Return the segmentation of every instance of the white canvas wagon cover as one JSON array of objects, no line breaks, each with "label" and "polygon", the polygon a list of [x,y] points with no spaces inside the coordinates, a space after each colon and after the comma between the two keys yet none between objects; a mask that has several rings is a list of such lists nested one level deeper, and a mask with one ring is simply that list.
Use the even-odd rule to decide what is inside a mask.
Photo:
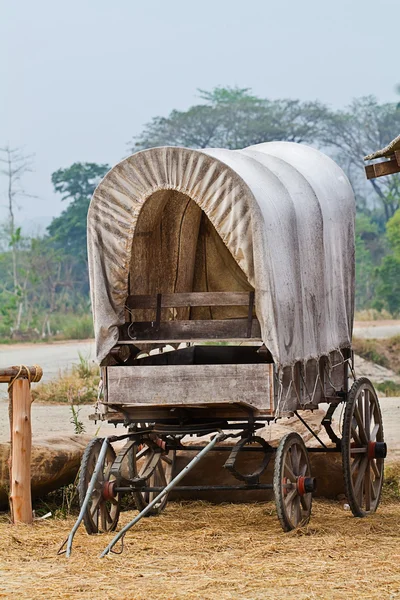
[{"label": "white canvas wagon cover", "polygon": [[[98,362],[102,361],[118,340],[118,326],[124,323],[129,274],[132,263],[142,258],[131,254],[135,252],[134,239],[140,214],[148,201],[167,203],[168,193],[179,193],[192,200],[200,214],[205,213],[222,242],[222,248],[229,251],[245,280],[255,291],[257,317],[260,323],[263,340],[281,371],[297,362],[320,358],[351,344],[354,296],[354,228],[355,206],[353,191],[343,171],[327,156],[309,146],[288,142],[273,142],[252,146],[241,150],[215,149],[195,150],[177,147],[160,147],[138,152],[120,162],[104,177],[93,195],[88,216],[88,249],[90,282]],[[144,293],[131,287],[129,294]],[[216,288],[201,291],[223,291]]]}]

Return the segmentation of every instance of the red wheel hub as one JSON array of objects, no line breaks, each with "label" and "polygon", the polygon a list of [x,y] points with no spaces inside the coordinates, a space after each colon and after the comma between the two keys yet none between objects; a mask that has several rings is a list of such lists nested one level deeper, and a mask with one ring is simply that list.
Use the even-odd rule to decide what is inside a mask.
[{"label": "red wheel hub", "polygon": [[104,500],[109,501],[115,498],[116,494],[114,490],[116,481],[107,481],[103,483],[102,490],[102,495],[104,499]]},{"label": "red wheel hub", "polygon": [[311,493],[315,491],[316,487],[316,479],[312,477],[309,477],[299,476],[297,480],[297,491],[300,496],[302,496],[308,493]]},{"label": "red wheel hub", "polygon": [[377,442],[370,441],[368,444],[367,451],[368,459],[371,460],[379,458],[383,459],[386,458],[387,452],[387,448],[386,443],[382,442]]},{"label": "red wheel hub", "polygon": [[306,493],[305,488],[305,477],[301,476],[299,476],[297,482],[297,490],[299,495],[302,496]]}]

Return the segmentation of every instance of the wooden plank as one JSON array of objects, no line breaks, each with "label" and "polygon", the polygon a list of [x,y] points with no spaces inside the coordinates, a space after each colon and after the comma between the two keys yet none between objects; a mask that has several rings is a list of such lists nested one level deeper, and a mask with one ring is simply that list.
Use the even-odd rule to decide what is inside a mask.
[{"label": "wooden plank", "polygon": [[396,150],[394,154],[395,154],[395,157],[399,166],[400,166],[400,150]]},{"label": "wooden plank", "polygon": [[[177,422],[176,407],[143,407],[132,405],[119,405],[114,409],[105,405],[103,412],[90,414],[88,420],[95,421],[107,421],[111,423],[123,423],[127,419],[132,422],[142,422],[146,423],[160,421]],[[248,421],[249,415],[249,408],[244,405],[234,404],[226,404],[219,406],[215,404],[192,407],[184,407],[188,412],[191,421],[195,421],[204,418],[217,420],[221,419],[232,420]],[[273,409],[253,409],[252,414],[256,419],[260,417],[271,416],[274,414]]]},{"label": "wooden plank", "polygon": [[195,407],[199,405],[228,404],[236,403],[262,410],[270,410],[273,405],[270,389],[271,364],[266,363],[257,364],[187,365],[149,366],[127,366],[107,367],[108,402],[114,406],[119,405],[151,406],[156,407],[168,406]]},{"label": "wooden plank", "polygon": [[[162,294],[161,303],[161,308],[173,308],[207,306],[249,306],[249,292],[192,292],[190,293],[170,293]],[[155,295],[131,295],[127,297],[126,306],[131,309],[137,309],[156,308],[157,304],[157,296]]]},{"label": "wooden plank", "polygon": [[400,172],[400,164],[397,158],[397,152],[395,156],[389,160],[368,165],[365,168],[366,175],[367,179],[371,179],[383,176]]},{"label": "wooden plank", "polygon": [[192,320],[170,321],[162,322],[157,326],[151,322],[144,322],[126,323],[119,328],[120,332],[119,341],[130,341],[134,343],[149,341],[166,341],[225,340],[257,340],[261,341],[261,333],[259,323],[257,319],[253,319],[251,330],[251,337],[247,337],[247,318],[242,319],[210,320]]}]

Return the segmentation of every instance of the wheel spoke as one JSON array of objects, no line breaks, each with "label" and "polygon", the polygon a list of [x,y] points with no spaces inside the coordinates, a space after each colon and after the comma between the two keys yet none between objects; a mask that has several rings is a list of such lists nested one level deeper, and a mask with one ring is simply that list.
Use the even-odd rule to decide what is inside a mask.
[{"label": "wheel spoke", "polygon": [[353,476],[355,472],[360,465],[361,461],[363,457],[360,455],[356,455],[352,464],[351,465],[351,475]]},{"label": "wheel spoke", "polygon": [[365,391],[364,408],[364,414],[365,430],[368,442],[370,439],[370,423],[371,419],[370,412],[371,405],[370,404],[370,391],[366,389]]},{"label": "wheel spoke", "polygon": [[302,496],[300,496],[300,498],[301,504],[304,511],[307,512],[308,512],[309,508],[309,500],[311,500],[311,496],[310,494],[306,494]]},{"label": "wheel spoke", "polygon": [[297,494],[297,490],[295,486],[294,488],[290,490],[284,499],[284,501],[286,505],[289,510],[292,505],[293,501]]},{"label": "wheel spoke", "polygon": [[167,485],[164,468],[161,460],[158,464],[158,476],[160,480],[160,485],[164,487]]},{"label": "wheel spoke", "polygon": [[354,408],[354,414],[357,421],[358,427],[359,428],[360,438],[363,438],[364,443],[367,443],[368,441],[364,426],[363,420],[361,415],[360,413],[359,406],[355,405]]},{"label": "wheel spoke", "polygon": [[374,474],[376,480],[380,480],[381,476],[381,474],[379,470],[375,459],[372,459],[371,462],[371,467]]},{"label": "wheel spoke", "polygon": [[104,504],[105,508],[105,513],[106,519],[110,525],[113,521],[110,510],[109,511],[108,507],[106,503]]},{"label": "wheel spoke", "polygon": [[379,432],[380,428],[380,424],[376,422],[372,430],[371,435],[371,441],[376,441],[376,437],[378,432]]},{"label": "wheel spoke", "polygon": [[97,511],[102,499],[102,498],[101,494],[99,494],[90,507],[90,511],[92,515]]},{"label": "wheel spoke", "polygon": [[100,506],[101,527],[101,528],[103,531],[107,531],[107,522],[105,512],[105,503],[102,503]]},{"label": "wheel spoke", "polygon": [[296,476],[293,471],[291,467],[288,465],[288,461],[289,455],[285,457],[284,468],[284,469],[289,476],[289,479],[293,482],[295,482],[296,478]]},{"label": "wheel spoke", "polygon": [[366,511],[370,511],[371,503],[371,486],[370,469],[370,465],[368,461],[365,473],[364,483],[365,499],[365,505]]},{"label": "wheel spoke", "polygon": [[296,444],[291,445],[291,461],[293,468],[293,470],[296,476],[299,474],[299,464],[300,458],[298,449]]},{"label": "wheel spoke", "polygon": [[[361,500],[362,498],[363,484],[365,473],[368,463],[368,458],[364,457],[360,464],[360,465],[354,487],[355,496],[358,497],[361,493]],[[360,502],[360,507],[362,504],[362,502]]]},{"label": "wheel spoke", "polygon": [[352,437],[357,445],[362,447],[362,443],[360,438],[355,428],[357,426],[356,423],[355,419],[353,419],[355,423],[355,426],[352,423],[351,428],[351,433]]},{"label": "wheel spoke", "polygon": [[294,509],[295,507],[294,516],[294,521],[295,527],[299,525],[302,519],[300,504],[300,497],[298,494],[294,500]]},{"label": "wheel spoke", "polygon": [[300,468],[300,476],[306,476],[308,468],[308,464],[305,462]]}]

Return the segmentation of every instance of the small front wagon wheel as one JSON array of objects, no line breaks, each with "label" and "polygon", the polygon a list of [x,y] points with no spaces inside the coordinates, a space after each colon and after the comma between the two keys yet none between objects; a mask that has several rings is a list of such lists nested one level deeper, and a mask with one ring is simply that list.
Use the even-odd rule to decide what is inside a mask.
[{"label": "small front wagon wheel", "polygon": [[278,517],[282,527],[285,532],[291,531],[297,527],[306,525],[310,519],[312,502],[312,493],[315,488],[315,479],[311,477],[311,468],[306,446],[299,434],[292,432],[283,437],[276,451],[273,484]]},{"label": "small front wagon wheel", "polygon": [[[173,479],[174,473],[176,454],[175,448],[165,453],[163,446],[165,444],[158,438],[154,443],[150,444],[144,440],[140,447],[136,444],[134,444],[128,455],[128,462],[130,478],[134,479],[142,477],[151,464],[153,467],[151,473],[146,482],[148,486],[166,487]],[[140,512],[149,505],[160,492],[144,492],[137,490],[134,493],[136,507]],[[168,493],[148,512],[146,516],[150,516],[159,515],[166,506],[168,499]]]},{"label": "small front wagon wheel", "polygon": [[[112,485],[111,468],[115,460],[116,456],[112,446],[108,444],[107,452],[98,473],[93,491],[86,511],[83,518],[84,525],[88,534],[93,534],[114,531],[118,522],[120,511],[120,499],[119,494],[113,494],[110,490],[110,485]],[[94,438],[87,446],[83,454],[78,485],[79,503],[82,508],[92,476],[94,472],[103,442],[103,438]]]},{"label": "small front wagon wheel", "polygon": [[377,510],[380,499],[383,484],[384,466],[384,459],[386,455],[386,446],[384,439],[382,417],[378,399],[372,383],[366,378],[359,378],[353,384],[347,398],[343,421],[342,434],[342,456],[345,490],[349,505],[354,516],[363,517]]}]

